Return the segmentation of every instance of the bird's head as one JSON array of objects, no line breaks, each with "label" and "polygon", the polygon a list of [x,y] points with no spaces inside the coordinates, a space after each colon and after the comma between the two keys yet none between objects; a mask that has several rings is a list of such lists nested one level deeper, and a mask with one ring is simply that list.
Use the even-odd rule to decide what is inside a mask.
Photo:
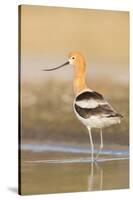
[{"label": "bird's head", "polygon": [[85,65],[85,61],[84,57],[81,53],[76,51],[73,51],[69,53],[68,58],[70,64],[74,66],[76,66]]},{"label": "bird's head", "polygon": [[84,57],[80,52],[76,51],[73,51],[69,53],[68,56],[68,61],[61,65],[54,68],[47,69],[43,69],[43,71],[52,71],[60,68],[70,64],[71,65],[75,67],[80,69],[85,68],[85,61]]}]

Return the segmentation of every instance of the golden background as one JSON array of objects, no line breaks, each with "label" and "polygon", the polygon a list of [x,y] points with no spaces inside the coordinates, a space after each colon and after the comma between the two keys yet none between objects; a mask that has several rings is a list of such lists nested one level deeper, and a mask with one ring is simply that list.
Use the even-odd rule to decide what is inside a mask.
[{"label": "golden background", "polygon": [[[121,125],[112,126],[104,131],[104,138],[105,143],[128,144],[128,76],[129,54],[129,14],[128,12],[81,9],[48,7],[40,6],[27,6],[23,5],[21,8],[21,59],[21,75],[22,115],[22,136],[23,140],[38,140],[43,139],[44,142],[55,142],[59,141],[68,142],[86,142],[88,135],[84,127],[75,117],[72,109],[73,99],[74,98],[72,85],[73,71],[72,67],[70,65],[53,72],[43,72],[42,69],[57,66],[67,61],[67,56],[70,51],[77,50],[84,54],[87,66],[88,86],[93,89],[104,94],[106,98],[113,106],[117,111],[124,115],[124,118]],[[94,136],[96,143],[99,138],[98,131],[94,129]]]}]

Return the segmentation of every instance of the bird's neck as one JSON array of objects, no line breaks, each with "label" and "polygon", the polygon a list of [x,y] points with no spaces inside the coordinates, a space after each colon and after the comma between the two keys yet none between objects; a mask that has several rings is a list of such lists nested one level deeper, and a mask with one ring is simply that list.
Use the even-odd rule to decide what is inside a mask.
[{"label": "bird's neck", "polygon": [[86,78],[86,76],[85,65],[80,66],[76,65],[74,68],[74,80],[73,84],[74,90],[75,95],[76,95],[82,91],[82,90],[87,89]]}]

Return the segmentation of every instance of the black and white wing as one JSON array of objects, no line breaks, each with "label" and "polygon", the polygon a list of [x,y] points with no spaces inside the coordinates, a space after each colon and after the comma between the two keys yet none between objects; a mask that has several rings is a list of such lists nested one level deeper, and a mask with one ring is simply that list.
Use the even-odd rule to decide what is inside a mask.
[{"label": "black and white wing", "polygon": [[117,113],[104,98],[100,93],[94,91],[88,90],[87,91],[83,91],[83,92],[76,96],[74,103],[74,107],[76,112],[83,118],[86,119],[91,117],[92,116],[96,116],[101,118],[104,117],[108,118],[111,117],[122,117],[122,115]]}]

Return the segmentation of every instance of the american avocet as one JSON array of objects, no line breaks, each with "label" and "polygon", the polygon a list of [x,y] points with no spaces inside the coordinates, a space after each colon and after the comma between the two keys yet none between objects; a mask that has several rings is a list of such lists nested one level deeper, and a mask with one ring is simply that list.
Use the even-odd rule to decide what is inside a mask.
[{"label": "american avocet", "polygon": [[91,131],[92,128],[99,128],[100,130],[100,138],[101,142],[100,147],[95,159],[96,161],[98,157],[101,151],[102,151],[103,145],[102,128],[107,127],[114,124],[120,123],[123,116],[115,111],[110,105],[104,98],[101,94],[88,88],[86,82],[86,76],[85,78],[86,72],[86,66],[84,56],[80,53],[76,51],[74,51],[69,53],[67,62],[57,67],[49,69],[44,69],[44,71],[50,71],[58,69],[64,66],[69,64],[74,66],[74,77],[73,84],[75,96],[73,107],[74,107],[74,111],[78,119],[87,127],[89,134],[90,141],[91,147],[91,160],[94,161],[93,156],[94,148],[92,136]]}]

